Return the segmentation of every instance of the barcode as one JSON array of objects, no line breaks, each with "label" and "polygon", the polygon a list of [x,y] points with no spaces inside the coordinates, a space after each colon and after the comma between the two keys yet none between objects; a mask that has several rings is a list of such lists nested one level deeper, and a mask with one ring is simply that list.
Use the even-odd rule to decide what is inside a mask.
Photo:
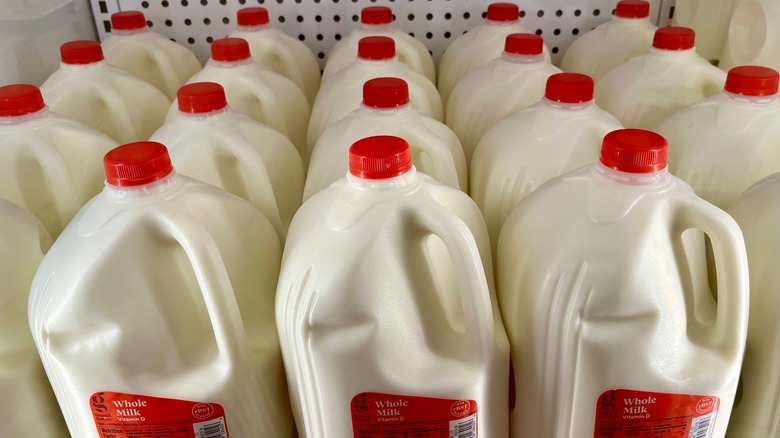
[{"label": "barcode", "polygon": [[715,412],[705,416],[694,418],[692,422],[689,438],[711,438],[712,427],[713,425],[713,420],[715,416]]},{"label": "barcode", "polygon": [[217,418],[219,419],[193,424],[196,438],[228,438],[225,426],[224,417]]},{"label": "barcode", "polygon": [[476,423],[476,414],[471,415],[471,416],[461,420],[455,421],[450,422],[450,438],[477,438]]}]

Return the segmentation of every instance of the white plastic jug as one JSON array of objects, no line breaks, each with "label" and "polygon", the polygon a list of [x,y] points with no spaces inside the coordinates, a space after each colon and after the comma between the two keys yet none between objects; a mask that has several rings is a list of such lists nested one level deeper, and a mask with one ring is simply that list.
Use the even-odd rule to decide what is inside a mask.
[{"label": "white plastic jug", "polygon": [[614,16],[591,31],[585,33],[579,37],[569,46],[561,60],[560,67],[563,71],[587,74],[597,81],[610,70],[634,57],[644,53],[650,49],[657,26],[650,21],[650,6],[648,2],[643,0],[622,0],[617,3]]},{"label": "white plastic jug", "polygon": [[461,141],[468,163],[477,144],[487,130],[505,117],[537,102],[544,96],[545,84],[548,77],[561,71],[543,56],[543,38],[534,34],[513,34],[506,37],[505,50],[501,56],[466,75],[453,90],[447,103],[446,116],[446,124],[454,131]]},{"label": "white plastic jug", "polygon": [[470,167],[470,195],[483,213],[491,240],[494,259],[500,230],[506,218],[517,204],[539,186],[552,179],[598,160],[602,140],[607,133],[621,128],[619,122],[612,116],[598,107],[593,100],[593,80],[585,75],[574,73],[559,73],[548,77],[544,98],[534,106],[514,113],[494,125],[482,138],[475,150]]},{"label": "white plastic jug", "polygon": [[412,70],[428,78],[435,85],[436,77],[433,58],[423,43],[411,36],[401,29],[393,25],[393,17],[392,10],[385,6],[371,6],[362,9],[360,26],[352,31],[332,48],[327,57],[322,77],[323,82],[331,76],[350,65],[354,61],[358,51],[359,41],[365,37],[378,36],[385,36],[393,39],[397,48],[398,59]]},{"label": "white plastic jug", "polygon": [[102,159],[105,154],[117,145],[115,141],[103,134],[75,121],[69,120],[48,111],[39,89],[33,85],[17,84],[0,87],[0,196],[28,210],[41,221],[52,237],[56,238],[84,204],[102,190],[104,177]]},{"label": "white plastic jug", "polygon": [[292,425],[273,310],[274,294],[282,249],[275,229],[251,204],[220,189],[173,172],[164,145],[144,141],[119,147],[106,154],[107,189],[86,205],[45,256],[33,281],[29,309],[30,327],[45,368],[64,413],[72,437],[103,438],[110,436],[157,436],[175,433],[191,437],[291,437]]},{"label": "white plastic jug", "polygon": [[341,71],[324,81],[313,106],[311,118],[308,129],[308,146],[309,152],[327,127],[359,108],[362,100],[362,88],[364,83],[371,79],[381,77],[397,77],[407,82],[412,106],[421,113],[440,121],[445,118],[441,100],[435,87],[428,79],[410,69],[396,58],[395,44],[390,37],[377,36],[364,38],[360,41],[358,59]]},{"label": "white plastic jug", "polygon": [[131,74],[107,64],[104,59],[101,46],[98,42],[85,40],[65,43],[60,48],[62,62],[59,69],[52,74],[40,88],[49,107],[53,111],[97,129],[120,143],[124,143],[148,139],[151,134],[163,124],[170,102],[163,92],[154,86]]},{"label": "white plastic jug", "polygon": [[689,183],[699,196],[723,209],[727,208],[750,186],[767,176],[780,171],[780,96],[778,92],[778,72],[765,67],[744,66],[734,68],[729,71],[724,90],[719,94],[676,112],[664,121],[656,130],[669,141],[669,167],[673,174]]},{"label": "white plastic jug", "polygon": [[[470,72],[495,59],[501,57],[505,47],[505,40],[508,35],[518,33],[529,33],[519,22],[519,8],[516,4],[508,3],[492,3],[488,5],[485,22],[471,29],[466,33],[456,38],[446,49],[439,63],[439,70],[437,86],[443,102],[446,107],[450,94],[460,80]],[[544,48],[547,57],[549,52]]]},{"label": "white plastic jug", "polygon": [[647,129],[654,129],[673,112],[719,92],[725,82],[726,74],[697,54],[694,48],[695,33],[690,29],[678,27],[665,27],[657,30],[654,35],[653,46],[647,54],[637,56],[607,72],[596,84],[595,94],[597,104],[619,119],[624,126]]},{"label": "white plastic jug", "polygon": [[735,5],[740,0],[676,0],[674,7],[674,14],[671,25],[692,28],[696,34],[696,51],[704,58],[716,65],[723,51],[727,39],[729,24]]},{"label": "white plastic jug", "polygon": [[738,0],[729,23],[726,43],[720,58],[719,67],[725,70],[742,65],[761,65],[780,70],[780,3],[776,0]]},{"label": "white plastic jug", "polygon": [[201,70],[202,66],[192,51],[149,29],[144,14],[140,11],[120,11],[111,15],[112,32],[102,43],[103,50],[108,63],[132,74],[155,86],[166,94],[169,100],[175,99],[178,88],[185,84],[193,75]]},{"label": "white plastic jug", "polygon": [[[600,162],[550,181],[521,202],[507,219],[500,235],[497,263],[498,297],[512,348],[517,397],[511,428],[513,437],[575,438],[637,436],[671,436],[705,438],[723,438],[731,413],[743,357],[748,318],[748,276],[744,242],[738,226],[725,212],[697,197],[687,185],[666,171],[666,142],[660,135],[647,131],[630,129],[614,131],[605,137]],[[713,241],[718,284],[717,305],[708,288],[703,233]]]},{"label": "white plastic jug", "polygon": [[494,296],[487,233],[479,210],[463,192],[447,187],[414,170],[407,143],[398,137],[378,136],[361,140],[350,147],[350,173],[342,180],[306,201],[293,220],[285,249],[276,302],[277,321],[296,425],[301,438],[384,436],[390,433],[411,436],[421,428],[430,436],[477,438],[507,437],[508,427],[508,389],[509,365],[508,344]]},{"label": "white plastic jug", "polygon": [[68,437],[67,429],[41,363],[28,328],[27,317],[27,306],[32,279],[41,260],[52,243],[52,239],[37,219],[22,208],[0,197],[0,276],[2,283],[0,290],[0,395],[0,437]]},{"label": "white plastic jug", "polygon": [[[228,103],[233,110],[274,128],[292,141],[305,163],[308,163],[308,152],[306,146],[306,129],[310,114],[310,109],[304,93],[290,80],[253,61],[251,57],[247,41],[239,38],[225,38],[213,42],[211,46],[211,57],[202,71],[191,78],[188,83],[205,82],[216,82],[224,87]],[[178,106],[175,101],[168,115],[169,120],[178,113]]]},{"label": "white plastic jug", "polygon": [[375,78],[366,82],[363,87],[363,102],[359,108],[326,129],[314,146],[304,191],[304,200],[323,190],[337,180],[343,178],[349,170],[348,151],[351,145],[362,138],[379,135],[399,136],[408,142],[415,167],[440,182],[465,192],[468,188],[466,162],[462,147],[456,135],[445,125],[420,113],[411,106],[407,82],[397,78]]},{"label": "white plastic jug", "polygon": [[219,84],[208,82],[188,84],[179,90],[177,99],[179,112],[149,139],[167,145],[173,166],[179,174],[190,176],[228,191],[250,202],[269,219],[283,241],[292,217],[301,203],[305,174],[302,161],[294,145],[283,135],[271,128],[230,110],[227,104],[224,89]]},{"label": "white plastic jug", "polygon": [[755,437],[778,438],[780,434],[778,426],[780,391],[780,369],[777,365],[780,361],[780,304],[777,292],[780,281],[780,272],[777,268],[780,245],[780,235],[777,231],[777,225],[780,218],[780,174],[775,174],[754,185],[735,201],[728,211],[741,227],[746,244],[750,276],[750,318],[745,355],[742,371],[742,389],[729,424],[728,434],[729,438]]},{"label": "white plastic jug", "polygon": [[313,103],[320,85],[321,76],[319,63],[312,51],[302,42],[269,25],[269,17],[267,9],[260,7],[240,8],[237,14],[237,29],[230,34],[230,38],[241,38],[246,40],[249,44],[252,57],[255,61],[284,76],[293,81],[304,93],[309,103]]}]

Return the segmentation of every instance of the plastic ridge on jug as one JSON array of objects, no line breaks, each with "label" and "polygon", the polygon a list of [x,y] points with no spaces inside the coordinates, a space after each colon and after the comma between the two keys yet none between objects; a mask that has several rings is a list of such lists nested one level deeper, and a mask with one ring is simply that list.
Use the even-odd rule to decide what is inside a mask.
[{"label": "plastic ridge on jug", "polygon": [[716,65],[722,54],[727,38],[730,20],[735,6],[741,0],[677,0],[674,7],[674,14],[672,18],[672,25],[692,28],[696,33],[696,51],[704,58]]},{"label": "plastic ridge on jug", "polygon": [[780,4],[775,0],[737,0],[728,28],[726,44],[720,58],[719,67],[725,70],[741,65],[760,65],[780,70]]}]

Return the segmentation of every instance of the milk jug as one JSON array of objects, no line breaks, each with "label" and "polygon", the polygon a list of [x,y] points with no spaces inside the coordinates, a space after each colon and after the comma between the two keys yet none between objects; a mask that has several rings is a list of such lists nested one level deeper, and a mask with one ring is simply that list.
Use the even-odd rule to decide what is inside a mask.
[{"label": "milk jug", "polygon": [[39,219],[52,237],[56,238],[84,204],[101,191],[104,178],[102,163],[102,156],[116,146],[116,142],[107,136],[80,123],[64,118],[49,111],[38,88],[32,85],[17,84],[0,87],[0,196],[26,209]]},{"label": "milk jug", "polygon": [[385,36],[393,39],[397,48],[398,59],[412,70],[428,78],[432,83],[436,82],[436,77],[433,60],[425,45],[399,28],[393,25],[393,14],[391,8],[384,6],[372,6],[361,9],[360,26],[352,31],[332,48],[326,60],[322,78],[323,81],[339,71],[349,66],[355,59],[358,49],[359,41],[365,37],[378,36]]},{"label": "milk jug", "polygon": [[719,92],[725,83],[726,74],[697,54],[694,47],[694,33],[691,29],[678,27],[665,27],[657,30],[654,35],[653,46],[647,54],[637,56],[607,72],[596,84],[595,93],[597,104],[618,118],[624,126],[647,129],[652,129],[656,127],[673,112]]},{"label": "milk jug", "polygon": [[719,67],[725,70],[741,65],[761,65],[780,70],[780,3],[776,0],[738,0],[729,23],[726,44],[720,58]]},{"label": "milk jug", "polygon": [[739,0],[676,0],[672,22],[672,26],[682,26],[692,28],[696,34],[696,51],[703,57],[714,64],[719,60],[727,39],[729,24],[734,7]]},{"label": "milk jug", "polygon": [[249,43],[252,58],[257,62],[293,81],[304,93],[309,103],[313,103],[320,85],[321,76],[319,63],[313,53],[305,44],[277,29],[269,24],[269,17],[267,9],[260,7],[241,8],[237,14],[237,29],[230,34],[230,38],[243,38]]},{"label": "milk jug", "polygon": [[[214,82],[223,86],[227,97],[227,102],[233,110],[271,127],[288,137],[296,147],[305,163],[309,162],[306,146],[306,127],[309,120],[310,109],[304,93],[289,79],[253,61],[247,41],[239,38],[225,38],[213,42],[211,46],[211,57],[202,71],[191,78],[188,83],[205,82]],[[174,117],[179,107],[174,103],[168,118]]]},{"label": "milk jug", "polygon": [[482,138],[475,150],[470,167],[470,194],[482,212],[487,225],[494,257],[501,226],[514,207],[540,185],[556,177],[597,161],[599,156],[602,140],[607,133],[621,128],[619,122],[612,116],[598,107],[593,100],[593,80],[588,76],[576,73],[559,73],[548,77],[544,98],[532,107],[511,114],[494,125]]},{"label": "milk jug", "polygon": [[52,243],[52,239],[37,219],[33,215],[11,202],[0,198],[0,276],[3,286],[0,290],[0,395],[0,437],[68,437],[67,429],[39,358],[27,325],[27,306],[31,282],[41,259]]},{"label": "milk jug", "polygon": [[746,245],[750,274],[750,291],[751,295],[750,318],[745,356],[742,371],[742,390],[729,423],[728,436],[732,438],[755,437],[778,438],[780,434],[777,419],[780,414],[778,403],[780,399],[780,370],[777,366],[780,361],[780,304],[777,293],[780,277],[777,268],[778,253],[780,249],[780,235],[777,231],[777,224],[780,219],[780,174],[775,174],[754,185],[734,202],[728,211],[736,220],[743,232]]},{"label": "milk jug", "polygon": [[397,77],[407,82],[412,106],[423,114],[440,121],[444,119],[442,103],[435,86],[423,76],[415,72],[399,61],[395,54],[395,44],[391,38],[378,36],[364,38],[360,41],[358,59],[346,68],[324,81],[312,110],[312,114],[308,129],[308,144],[310,152],[323,130],[359,107],[362,100],[362,87],[366,81],[379,77]]},{"label": "milk jug", "polygon": [[650,7],[648,2],[643,0],[623,0],[618,2],[612,18],[576,39],[565,52],[560,64],[561,69],[567,72],[575,72],[587,74],[597,81],[610,70],[636,56],[646,52],[651,48],[654,32],[658,29],[650,20]]},{"label": "milk jug", "polygon": [[228,108],[224,90],[219,84],[208,82],[188,84],[178,91],[178,113],[150,138],[167,146],[174,167],[178,173],[195,178],[221,188],[247,200],[268,218],[283,241],[293,215],[300,205],[305,173],[300,155],[291,141],[274,129],[234,112]]},{"label": "milk jug", "polygon": [[728,208],[742,193],[759,180],[780,170],[780,97],[778,93],[778,72],[765,67],[743,66],[730,69],[723,91],[719,94],[674,113],[658,127],[658,132],[669,140],[669,170],[676,176],[688,182],[699,196],[723,209]]},{"label": "milk jug", "polygon": [[514,112],[532,105],[543,97],[547,78],[551,75],[562,72],[548,61],[542,53],[543,44],[542,37],[532,34],[513,34],[506,37],[505,50],[501,56],[468,74],[455,87],[447,103],[446,124],[451,127],[461,141],[466,155],[467,162],[469,162],[477,144],[486,131],[504,117]]},{"label": "milk jug", "polygon": [[[630,129],[614,131],[606,135],[599,162],[550,181],[523,200],[507,218],[499,240],[497,261],[498,297],[512,349],[518,403],[511,417],[512,437],[581,438],[638,436],[671,436],[705,438],[724,438],[740,374],[748,320],[748,275],[745,248],[739,228],[729,215],[696,196],[687,185],[666,171],[666,143],[660,135],[647,131]],[[713,241],[718,284],[717,305],[708,288],[703,233]]]},{"label": "milk jug", "polygon": [[407,143],[398,137],[378,136],[357,141],[350,149],[350,173],[343,179],[306,201],[293,219],[285,249],[276,302],[277,322],[297,429],[301,438],[384,436],[392,434],[407,436],[424,429],[428,436],[475,438],[507,437],[508,430],[508,390],[509,365],[508,344],[493,293],[490,256],[485,226],[478,209],[464,193],[440,184],[414,170]]},{"label": "milk jug", "polygon": [[[519,8],[516,4],[508,3],[490,3],[487,9],[486,19],[484,23],[473,28],[466,33],[458,37],[448,46],[439,63],[439,70],[437,86],[446,108],[449,95],[460,80],[470,72],[495,59],[501,57],[505,47],[505,40],[508,35],[518,33],[529,33],[519,22]],[[546,47],[544,53],[548,53]]]},{"label": "milk jug", "polygon": [[173,172],[165,148],[160,143],[142,142],[118,147],[105,156],[107,188],[84,208],[46,254],[33,281],[29,309],[30,329],[72,436],[82,438],[174,435],[193,437],[291,437],[292,424],[273,312],[273,301],[282,248],[272,225],[248,202],[217,188]]},{"label": "milk jug", "polygon": [[123,70],[127,71],[153,85],[165,93],[169,100],[175,99],[177,90],[191,77],[203,68],[192,51],[149,29],[144,14],[139,11],[122,11],[111,15],[112,33],[101,43],[108,63]]},{"label": "milk jug", "polygon": [[351,145],[362,138],[379,135],[390,135],[400,137],[408,142],[415,167],[440,182],[460,190],[467,191],[467,167],[462,147],[456,135],[444,124],[421,114],[411,106],[407,83],[400,78],[375,78],[366,82],[363,87],[363,101],[359,108],[327,128],[314,146],[304,191],[305,200],[345,176],[349,169],[348,150]]}]

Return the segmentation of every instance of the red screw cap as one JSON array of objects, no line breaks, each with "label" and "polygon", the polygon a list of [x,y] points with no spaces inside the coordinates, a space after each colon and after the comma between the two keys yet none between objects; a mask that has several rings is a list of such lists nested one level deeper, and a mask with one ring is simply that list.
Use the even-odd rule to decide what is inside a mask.
[{"label": "red screw cap", "polygon": [[620,129],[608,133],[603,140],[600,159],[601,163],[610,168],[623,172],[640,174],[657,172],[667,167],[667,159],[668,147],[666,139],[655,132],[639,129]]},{"label": "red screw cap", "polygon": [[724,90],[736,94],[750,96],[770,96],[778,93],[778,84],[780,80],[780,74],[775,70],[771,68],[760,66],[738,66],[729,70]]},{"label": "red screw cap", "polygon": [[409,97],[408,84],[402,79],[391,77],[372,78],[363,85],[363,104],[370,107],[377,108],[394,108],[409,103]]},{"label": "red screw cap", "polygon": [[213,60],[223,62],[235,62],[250,59],[251,55],[249,45],[247,41],[241,38],[222,38],[214,41],[211,46],[211,56]]},{"label": "red screw cap", "polygon": [[653,47],[664,50],[686,50],[694,48],[695,38],[695,33],[693,29],[682,27],[665,27],[657,30],[654,35]]},{"label": "red screw cap", "polygon": [[178,107],[180,111],[187,113],[196,114],[207,113],[224,109],[227,105],[226,96],[223,87],[219,84],[212,82],[201,82],[199,83],[194,83],[183,86],[177,92]]},{"label": "red screw cap", "polygon": [[355,176],[364,179],[388,179],[408,172],[412,167],[411,155],[408,143],[401,138],[392,136],[374,136],[359,140],[350,147],[349,155],[350,173]]},{"label": "red screw cap", "polygon": [[549,100],[565,103],[579,103],[592,101],[594,92],[594,81],[590,76],[577,73],[560,73],[549,76],[546,83],[545,97]]},{"label": "red screw cap", "polygon": [[161,143],[146,141],[122,145],[108,152],[104,158],[104,164],[107,184],[118,187],[128,187],[144,185],[157,181],[169,175],[173,170],[167,148]]},{"label": "red screw cap", "polygon": [[140,11],[130,10],[132,11],[123,11],[112,14],[110,18],[112,28],[118,30],[132,30],[145,28],[147,26],[144,14]]},{"label": "red screw cap", "polygon": [[99,62],[104,59],[102,48],[98,42],[89,40],[81,40],[77,41],[71,41],[60,46],[61,59],[64,64],[77,65],[89,64]]},{"label": "red screw cap", "polygon": [[543,53],[543,38],[539,35],[527,33],[515,33],[507,36],[505,40],[505,51],[512,54],[527,55],[538,55]]},{"label": "red screw cap", "polygon": [[25,84],[14,84],[0,87],[0,117],[12,117],[21,116],[39,111],[46,107],[39,88],[33,85]]},{"label": "red screw cap", "polygon": [[250,7],[248,8],[239,9],[237,13],[237,22],[239,26],[255,26],[264,25],[269,23],[269,15],[267,9],[262,7]]},{"label": "red screw cap", "polygon": [[383,36],[372,36],[361,38],[358,43],[358,57],[362,59],[373,60],[379,60],[390,59],[394,57],[396,53],[395,46],[395,42],[392,38]]},{"label": "red screw cap", "polygon": [[392,11],[389,7],[381,6],[372,6],[361,9],[361,24],[376,25],[387,24],[392,23],[393,19]]},{"label": "red screw cap", "polygon": [[493,3],[488,6],[486,17],[487,20],[505,22],[515,21],[519,20],[519,8],[517,5],[510,3]]},{"label": "red screw cap", "polygon": [[644,18],[649,17],[650,9],[649,2],[642,0],[622,0],[617,3],[615,14],[617,17],[626,18]]}]

